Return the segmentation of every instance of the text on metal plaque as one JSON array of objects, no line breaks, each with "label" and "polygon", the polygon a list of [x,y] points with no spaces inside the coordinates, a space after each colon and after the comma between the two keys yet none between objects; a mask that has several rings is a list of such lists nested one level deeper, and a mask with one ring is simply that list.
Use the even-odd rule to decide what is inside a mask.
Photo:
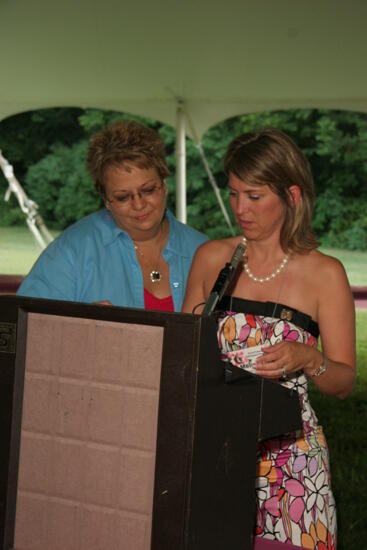
[{"label": "text on metal plaque", "polygon": [[0,352],[7,353],[15,353],[16,339],[16,324],[4,322],[0,322]]}]

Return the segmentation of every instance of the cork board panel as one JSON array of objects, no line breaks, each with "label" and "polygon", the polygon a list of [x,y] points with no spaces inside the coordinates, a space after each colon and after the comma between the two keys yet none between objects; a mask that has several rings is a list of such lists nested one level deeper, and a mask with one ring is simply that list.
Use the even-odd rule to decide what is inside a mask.
[{"label": "cork board panel", "polygon": [[28,328],[17,501],[15,524],[15,549],[20,550],[132,550],[146,550],[150,549],[159,392],[163,337],[164,328],[160,327],[30,313],[28,317]]}]

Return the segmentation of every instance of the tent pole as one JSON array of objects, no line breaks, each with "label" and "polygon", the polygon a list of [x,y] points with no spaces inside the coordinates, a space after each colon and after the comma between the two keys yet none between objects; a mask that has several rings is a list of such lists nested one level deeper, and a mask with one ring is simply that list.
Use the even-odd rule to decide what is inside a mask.
[{"label": "tent pole", "polygon": [[214,192],[226,222],[229,228],[232,235],[234,236],[235,232],[233,227],[229,216],[220,193],[220,190],[215,179],[208,162],[204,151],[201,142],[196,142],[196,146],[199,152],[202,162],[207,174],[209,181],[212,186]]},{"label": "tent pole", "polygon": [[199,152],[202,162],[207,174],[210,184],[211,184],[222,212],[225,220],[229,228],[232,235],[235,235],[235,231],[233,227],[225,205],[221,196],[220,191],[214,176],[211,170],[204,151],[201,143],[199,140],[193,124],[189,114],[185,111],[185,115],[191,131],[194,142]]},{"label": "tent pole", "polygon": [[182,101],[179,100],[177,110],[176,133],[176,216],[179,221],[186,223],[187,219],[186,204],[186,157],[185,128],[184,113]]}]

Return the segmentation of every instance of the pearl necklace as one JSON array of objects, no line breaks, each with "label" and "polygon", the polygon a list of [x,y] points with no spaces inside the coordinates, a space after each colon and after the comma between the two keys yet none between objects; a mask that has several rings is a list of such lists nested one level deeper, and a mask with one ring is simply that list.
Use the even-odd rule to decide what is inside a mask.
[{"label": "pearl necklace", "polygon": [[[247,261],[244,261],[243,264],[245,271],[250,279],[251,279],[255,282],[261,283],[268,282],[278,276],[279,274],[284,268],[287,264],[289,260],[289,256],[290,255],[286,254],[281,263],[270,275],[263,277],[257,277],[251,272],[249,267]],[[243,240],[246,245],[246,242],[245,237]]]}]

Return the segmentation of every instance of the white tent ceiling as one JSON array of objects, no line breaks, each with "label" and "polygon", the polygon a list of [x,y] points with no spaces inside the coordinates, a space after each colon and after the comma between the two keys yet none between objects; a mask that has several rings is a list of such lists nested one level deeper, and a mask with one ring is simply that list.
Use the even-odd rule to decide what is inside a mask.
[{"label": "white tent ceiling", "polygon": [[253,111],[299,107],[321,107],[367,111],[367,73],[365,69],[367,55],[367,2],[363,0],[108,0],[101,1],[72,0],[0,0],[0,119],[20,112],[45,107],[77,106],[113,109],[144,115],[175,125],[177,98],[182,98],[199,137],[212,125],[230,116]]}]

